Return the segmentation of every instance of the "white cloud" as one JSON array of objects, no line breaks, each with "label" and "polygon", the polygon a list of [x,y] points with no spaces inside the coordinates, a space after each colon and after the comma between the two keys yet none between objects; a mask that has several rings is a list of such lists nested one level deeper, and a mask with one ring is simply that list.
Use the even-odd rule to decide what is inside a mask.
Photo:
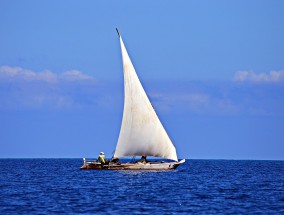
[{"label": "white cloud", "polygon": [[28,81],[41,81],[50,83],[54,83],[60,81],[93,81],[96,80],[92,77],[81,72],[82,71],[75,70],[65,71],[61,73],[55,73],[48,70],[37,72],[21,68],[21,67],[0,66],[0,81],[19,81],[23,82]]},{"label": "white cloud", "polygon": [[75,70],[69,70],[71,71],[66,71],[60,74],[60,78],[66,80],[72,81],[83,80],[93,80],[93,77],[83,74],[81,71]]},{"label": "white cloud", "polygon": [[57,75],[48,70],[40,72],[35,72],[30,70],[24,69],[20,67],[15,67],[3,66],[1,67],[0,68],[0,80],[3,81],[38,81],[53,82],[57,80]]},{"label": "white cloud", "polygon": [[269,73],[259,72],[261,73],[256,73],[252,71],[239,71],[235,73],[234,80],[239,82],[248,81],[258,83],[271,83],[280,82],[284,81],[284,71],[270,71]]}]

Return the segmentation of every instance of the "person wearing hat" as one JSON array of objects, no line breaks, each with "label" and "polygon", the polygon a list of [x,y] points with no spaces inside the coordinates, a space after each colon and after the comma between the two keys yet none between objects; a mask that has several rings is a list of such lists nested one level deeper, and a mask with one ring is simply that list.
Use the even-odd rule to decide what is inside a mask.
[{"label": "person wearing hat", "polygon": [[99,163],[100,161],[103,166],[106,162],[105,159],[104,152],[101,152],[100,155],[99,154],[97,161],[98,159]]}]

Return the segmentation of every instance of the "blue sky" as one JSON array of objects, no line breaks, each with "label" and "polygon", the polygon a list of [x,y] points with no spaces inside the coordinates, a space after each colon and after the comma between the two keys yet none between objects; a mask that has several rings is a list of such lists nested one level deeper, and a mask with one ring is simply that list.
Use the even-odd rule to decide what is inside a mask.
[{"label": "blue sky", "polygon": [[101,150],[110,158],[115,147],[119,132],[123,107],[123,77],[119,42],[115,29],[119,28],[138,75],[167,131],[176,146],[179,158],[250,159],[284,159],[284,24],[284,1],[253,0],[223,1],[80,1],[9,1],[0,1],[0,157],[96,157]]}]

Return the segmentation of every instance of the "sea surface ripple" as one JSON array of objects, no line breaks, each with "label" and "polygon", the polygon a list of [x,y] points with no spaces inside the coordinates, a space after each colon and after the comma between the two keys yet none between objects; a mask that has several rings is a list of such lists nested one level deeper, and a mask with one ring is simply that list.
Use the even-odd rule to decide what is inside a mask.
[{"label": "sea surface ripple", "polygon": [[176,170],[168,171],[110,171],[106,170],[96,171],[80,171],[79,169],[82,164],[82,159],[0,159],[0,214],[135,214],[284,214],[284,161],[249,161],[227,160],[188,160]]}]

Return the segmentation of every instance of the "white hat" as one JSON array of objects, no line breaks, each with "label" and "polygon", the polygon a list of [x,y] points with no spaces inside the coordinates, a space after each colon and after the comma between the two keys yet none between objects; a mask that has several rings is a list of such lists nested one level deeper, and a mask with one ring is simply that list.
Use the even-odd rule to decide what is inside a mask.
[{"label": "white hat", "polygon": [[100,152],[101,155],[104,155],[104,152]]}]

